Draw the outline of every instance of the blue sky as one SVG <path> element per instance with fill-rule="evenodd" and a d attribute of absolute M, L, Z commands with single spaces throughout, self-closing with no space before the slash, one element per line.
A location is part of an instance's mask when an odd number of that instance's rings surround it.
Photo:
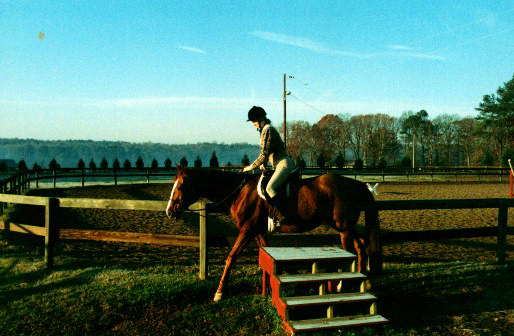
<path fill-rule="evenodd" d="M 293 79 L 287 79 L 288 99 L 288 120 L 304 120 L 314 123 L 327 113 L 355 115 L 369 113 L 384 113 L 398 117 L 405 111 L 427 110 L 431 118 L 446 113 L 461 116 L 476 116 L 475 110 L 484 95 L 493 92 L 514 74 L 514 3 L 510 1 L 222 1 L 0 1 L 0 137 L 9 138 L 118 140 L 136 142 L 189 143 L 209 141 L 258 143 L 258 135 L 246 119 L 247 110 L 255 104 L 264 107 L 276 125 L 282 122 L 283 106 L 282 98 L 283 74 L 294 75 Z"/>

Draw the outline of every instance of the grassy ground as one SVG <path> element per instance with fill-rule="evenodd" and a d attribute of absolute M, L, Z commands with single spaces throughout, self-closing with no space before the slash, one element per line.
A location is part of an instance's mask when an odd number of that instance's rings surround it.
<path fill-rule="evenodd" d="M 220 303 L 211 303 L 222 268 L 222 260 L 213 263 L 210 280 L 202 281 L 197 280 L 198 266 L 191 260 L 173 264 L 157 255 L 153 255 L 151 247 L 135 250 L 128 244 L 113 244 L 72 241 L 59 247 L 56 268 L 50 271 L 45 269 L 42 260 L 41 241 L 25 239 L 22 245 L 18 236 L 15 241 L 2 235 L 0 241 L 0 333 L 4 335 L 284 335 L 279 318 L 267 299 L 260 297 L 260 271 L 255 261 L 256 250 L 250 250 L 235 269 L 229 289 Z M 374 291 L 379 298 L 379 311 L 392 322 L 382 330 L 384 335 L 514 335 L 514 264 L 498 265 L 492 262 L 463 262 L 453 261 L 437 263 L 404 264 L 400 261 L 389 260 L 386 264 L 386 274 L 372 281 Z M 373 335 L 377 330 L 357 330 L 334 334 Z M 71 245 L 75 245 L 75 253 L 70 253 Z M 185 254 L 192 252 L 182 248 Z M 97 257 L 103 252 L 104 258 Z"/>
<path fill-rule="evenodd" d="M 57 258 L 57 266 L 51 271 L 45 270 L 39 250 L 10 243 L 4 236 L 0 242 L 0 334 L 5 335 L 251 335 L 280 334 L 281 326 L 279 319 L 267 300 L 255 294 L 259 288 L 260 274 L 256 266 L 236 269 L 230 291 L 224 301 L 217 304 L 211 303 L 218 282 L 214 277 L 206 281 L 197 280 L 198 268 L 195 264 L 189 266 L 164 264 L 149 255 L 146 262 L 138 262 L 142 252 L 123 260 L 124 253 L 112 254 L 112 244 L 105 249 L 109 254 L 109 262 L 90 259 L 86 253 L 83 258 L 69 257 Z M 82 248 L 100 249 L 99 244 L 86 243 Z"/>
<path fill-rule="evenodd" d="M 209 249 L 209 280 L 198 281 L 198 250 L 192 248 L 63 240 L 57 244 L 55 269 L 48 271 L 43 266 L 43 241 L 22 235 L 8 237 L 0 231 L 0 335 L 284 335 L 279 318 L 269 301 L 260 296 L 261 273 L 257 265 L 257 250 L 252 248 L 245 250 L 233 270 L 231 281 L 220 303 L 211 303 L 229 251 L 225 248 Z M 495 238 L 484 238 L 384 245 L 385 275 L 372 280 L 372 291 L 379 299 L 378 311 L 391 321 L 381 332 L 385 335 L 514 335 L 514 268 L 512 242 L 508 248 L 508 265 L 494 264 Z M 188 219 L 187 213 L 180 221 L 169 221 L 163 213 L 137 212 L 85 209 L 63 209 L 58 224 L 65 228 L 104 229 L 139 232 L 185 234 L 197 234 L 197 217 Z M 480 226 L 496 223 L 496 214 L 453 214 L 424 212 L 419 213 L 381 214 L 383 228 L 416 229 L 450 224 L 466 227 L 463 218 Z M 169 186 L 137 186 L 99 187 L 38 191 L 44 196 L 137 199 L 166 199 L 169 195 Z M 395 197 L 412 198 L 470 197 L 476 195 L 477 187 L 472 185 L 468 196 L 455 186 L 435 185 L 417 187 L 381 185 L 379 198 Z M 42 225 L 42 207 L 11 207 L 8 214 L 13 222 Z M 234 229 L 221 219 L 213 221 L 215 234 L 233 235 Z M 480 197 L 501 197 L 506 191 L 480 184 Z M 377 330 L 366 329 L 331 333 L 345 335 L 375 335 Z M 425 193 L 438 191 L 442 196 Z"/>

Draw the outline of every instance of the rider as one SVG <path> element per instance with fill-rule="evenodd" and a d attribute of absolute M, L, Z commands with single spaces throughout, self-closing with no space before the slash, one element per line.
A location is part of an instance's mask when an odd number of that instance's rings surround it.
<path fill-rule="evenodd" d="M 260 133 L 260 139 L 261 151 L 259 156 L 251 165 L 244 168 L 244 172 L 259 168 L 264 171 L 264 165 L 269 159 L 275 170 L 266 188 L 266 192 L 269 196 L 268 202 L 277 209 L 283 217 L 274 219 L 274 227 L 271 231 L 275 230 L 281 225 L 286 225 L 288 217 L 290 220 L 293 214 L 288 202 L 287 195 L 278 194 L 278 187 L 285 182 L 288 176 L 294 167 L 293 162 L 287 154 L 285 146 L 277 130 L 271 125 L 271 121 L 266 116 L 266 112 L 262 107 L 254 106 L 248 111 L 248 120 L 257 128 Z"/>

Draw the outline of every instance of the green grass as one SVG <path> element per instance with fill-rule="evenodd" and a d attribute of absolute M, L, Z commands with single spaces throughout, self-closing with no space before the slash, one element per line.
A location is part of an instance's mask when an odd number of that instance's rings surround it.
<path fill-rule="evenodd" d="M 0 334 L 5 335 L 196 335 L 260 335 L 281 333 L 281 322 L 268 301 L 255 293 L 260 281 L 259 269 L 255 267 L 244 267 L 235 271 L 231 289 L 220 303 L 211 303 L 219 280 L 213 277 L 206 281 L 198 281 L 198 266 L 177 266 L 152 263 L 148 265 L 122 262 L 120 266 L 113 265 L 103 266 L 88 261 L 86 256 L 81 260 L 63 257 L 57 258 L 57 266 L 51 271 L 45 270 L 38 250 L 12 245 L 2 238 L 0 245 Z"/>
<path fill-rule="evenodd" d="M 246 258 L 234 268 L 230 283 L 220 303 L 212 302 L 223 266 L 224 252 L 214 257 L 208 281 L 198 281 L 196 259 L 175 264 L 163 259 L 163 254 L 152 255 L 153 247 L 137 251 L 137 258 L 130 254 L 136 245 L 70 242 L 58 248 L 55 269 L 46 270 L 42 261 L 41 241 L 17 237 L 15 241 L 0 235 L 0 335 L 284 335 L 279 318 L 269 301 L 260 296 L 261 273 L 254 258 L 255 251 L 249 251 Z M 384 335 L 514 335 L 514 264 L 498 265 L 492 262 L 464 262 L 452 261 L 437 263 L 403 264 L 397 261 L 385 263 L 386 274 L 372 281 L 372 289 L 379 299 L 379 312 L 391 321 L 382 331 Z M 344 335 L 374 335 L 376 330 L 365 329 L 328 333 Z M 107 255 L 104 260 L 97 257 L 103 250 Z M 80 252 L 70 251 L 81 244 Z"/>

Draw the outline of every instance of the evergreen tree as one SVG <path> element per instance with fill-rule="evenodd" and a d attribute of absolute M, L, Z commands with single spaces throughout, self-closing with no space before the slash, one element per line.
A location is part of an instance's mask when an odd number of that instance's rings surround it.
<path fill-rule="evenodd" d="M 168 157 L 165 161 L 164 165 L 166 169 L 169 169 L 167 170 L 171 169 L 172 165 L 172 162 L 170 158 Z"/>
<path fill-rule="evenodd" d="M 229 167 L 233 166 L 232 165 L 230 161 L 228 161 L 226 166 Z"/>
<path fill-rule="evenodd" d="M 58 170 L 60 166 L 57 162 L 55 158 L 54 158 L 50 161 L 49 165 L 49 169 L 54 171 Z"/>
<path fill-rule="evenodd" d="M 6 163 L 4 162 L 0 162 L 0 172 L 6 172 L 8 171 L 8 167 Z"/>
<path fill-rule="evenodd" d="M 482 165 L 487 166 L 493 166 L 494 164 L 494 158 L 491 152 L 492 151 L 486 150 L 482 159 Z"/>
<path fill-rule="evenodd" d="M 182 167 L 186 167 L 188 166 L 188 162 L 185 156 L 181 158 L 180 162 L 180 166 Z"/>
<path fill-rule="evenodd" d="M 343 154 L 341 153 L 339 153 L 337 157 L 335 159 L 335 165 L 336 165 L 338 169 L 342 169 L 344 166 L 345 162 L 345 158 Z"/>
<path fill-rule="evenodd" d="M 132 167 L 131 162 L 127 159 L 126 159 L 123 164 L 123 168 L 126 170 L 130 170 Z"/>
<path fill-rule="evenodd" d="M 18 162 L 18 170 L 20 171 L 24 171 L 28 170 L 26 163 L 23 159 Z"/>
<path fill-rule="evenodd" d="M 306 162 L 303 158 L 303 156 L 302 158 L 301 156 L 296 159 L 296 166 L 300 168 L 301 169 L 302 169 L 306 168 Z"/>
<path fill-rule="evenodd" d="M 95 171 L 97 168 L 96 164 L 92 158 L 89 163 L 89 168 L 91 171 Z"/>
<path fill-rule="evenodd" d="M 34 162 L 33 169 L 35 171 L 39 171 L 41 170 L 41 166 L 36 162 L 35 164 Z M 1 172 L 1 168 L 0 170 Z"/>
<path fill-rule="evenodd" d="M 80 158 L 77 164 L 77 167 L 82 170 L 83 169 L 85 169 L 85 163 L 82 158 Z"/>
<path fill-rule="evenodd" d="M 136 161 L 136 168 L 139 170 L 143 170 L 144 168 L 144 163 L 143 159 L 139 156 Z"/>
<path fill-rule="evenodd" d="M 404 157 L 401 162 L 401 166 L 406 168 L 410 167 L 412 162 L 411 163 L 411 158 L 408 156 L 404 156 Z"/>
<path fill-rule="evenodd" d="M 241 163 L 242 163 L 243 166 L 249 166 L 250 164 L 250 162 L 247 154 L 244 154 L 244 156 Z"/>
<path fill-rule="evenodd" d="M 359 158 L 357 158 L 354 163 L 353 168 L 355 170 L 362 170 L 363 168 L 363 160 Z"/>
<path fill-rule="evenodd" d="M 322 155 L 324 154 L 320 154 L 317 159 L 317 165 L 320 169 L 324 169 L 326 164 L 326 160 L 324 156 Z"/>
<path fill-rule="evenodd" d="M 378 169 L 383 170 L 387 167 L 387 160 L 386 162 L 385 158 L 380 158 L 380 159 L 377 166 Z"/>
<path fill-rule="evenodd" d="M 198 168 L 202 167 L 202 161 L 198 155 L 197 158 L 194 162 L 194 167 Z"/>
<path fill-rule="evenodd" d="M 504 148 L 509 144 L 514 143 L 514 75 L 511 80 L 504 83 L 504 86 L 498 88 L 496 94 L 484 95 L 482 101 L 476 109 L 480 114 L 477 118 L 480 122 L 482 128 L 487 134 L 487 140 L 495 144 L 498 159 L 500 159 Z"/>
<path fill-rule="evenodd" d="M 113 160 L 113 166 L 112 164 L 113 170 L 117 171 L 120 170 L 120 163 L 118 159 L 119 158 L 115 158 L 114 162 Z"/>
<path fill-rule="evenodd" d="M 108 168 L 108 162 L 106 158 L 104 157 L 101 162 L 100 167 L 103 170 L 107 170 Z"/>
<path fill-rule="evenodd" d="M 219 162 L 215 152 L 214 150 L 210 159 L 210 167 L 213 168 L 218 168 L 219 166 Z"/>
<path fill-rule="evenodd" d="M 153 169 L 157 169 L 158 167 L 158 161 L 155 159 L 152 160 L 151 168 Z"/>

